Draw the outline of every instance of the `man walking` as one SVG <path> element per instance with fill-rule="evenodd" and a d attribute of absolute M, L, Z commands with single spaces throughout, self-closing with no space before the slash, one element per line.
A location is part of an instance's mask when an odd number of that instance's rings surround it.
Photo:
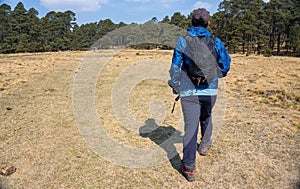
<path fill-rule="evenodd" d="M 231 59 L 225 47 L 220 39 L 216 37 L 213 37 L 207 29 L 210 23 L 209 12 L 204 9 L 198 9 L 193 11 L 191 20 L 192 25 L 188 30 L 187 36 L 178 38 L 174 51 L 170 71 L 170 79 L 168 83 L 172 88 L 174 93 L 180 95 L 183 115 L 184 119 L 183 155 L 181 170 L 184 177 L 190 182 L 195 181 L 196 159 L 196 152 L 199 151 L 200 155 L 206 156 L 212 143 L 211 137 L 212 135 L 212 109 L 216 101 L 218 90 L 218 78 L 225 77 L 230 68 Z M 205 59 L 200 57 L 209 57 L 209 59 L 216 62 L 215 70 L 203 68 L 199 68 L 202 75 L 195 72 L 197 66 L 201 66 L 201 64 L 197 63 L 198 59 Z M 199 146 L 197 142 L 199 123 L 201 127 L 201 138 Z M 210 63 L 204 67 L 214 68 L 213 63 Z M 216 71 L 209 73 L 203 71 L 206 70 L 211 70 Z M 201 47 L 200 44 L 205 44 L 205 48 Z M 209 52 L 202 50 L 206 48 Z M 212 73 L 213 77 L 209 76 Z M 193 53 L 190 51 L 196 51 Z"/>

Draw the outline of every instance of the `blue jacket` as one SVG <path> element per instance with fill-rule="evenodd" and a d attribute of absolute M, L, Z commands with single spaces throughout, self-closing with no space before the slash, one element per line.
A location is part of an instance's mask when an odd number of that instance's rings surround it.
<path fill-rule="evenodd" d="M 181 97 L 188 96 L 193 96 L 197 95 L 206 96 L 213 96 L 218 94 L 218 76 L 208 85 L 200 85 L 200 86 L 193 84 L 187 75 L 186 71 L 182 65 L 183 63 L 183 58 L 188 58 L 187 56 L 183 56 L 183 53 L 187 45 L 185 39 L 181 36 L 177 40 L 173 55 L 172 62 L 170 70 L 170 79 L 167 83 L 174 89 L 175 93 L 179 93 Z M 219 69 L 222 73 L 225 77 L 228 71 L 229 71 L 230 67 L 231 58 L 222 42 L 219 38 L 215 37 L 215 47 L 217 54 L 217 60 L 219 67 Z M 194 36 L 205 36 L 210 37 L 211 35 L 207 29 L 203 27 L 190 27 L 188 30 L 188 34 Z M 190 62 L 187 59 L 186 62 Z"/>

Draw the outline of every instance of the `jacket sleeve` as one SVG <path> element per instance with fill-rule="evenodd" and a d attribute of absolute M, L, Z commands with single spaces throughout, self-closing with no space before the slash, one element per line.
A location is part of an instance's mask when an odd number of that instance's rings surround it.
<path fill-rule="evenodd" d="M 186 43 L 185 39 L 183 37 L 179 37 L 176 43 L 176 46 L 173 53 L 172 62 L 171 67 L 169 71 L 170 75 L 170 79 L 168 82 L 169 86 L 171 87 L 178 92 L 178 91 L 180 84 L 180 78 L 181 68 L 183 61 L 183 54 Z"/>
<path fill-rule="evenodd" d="M 216 51 L 218 55 L 218 60 L 217 60 L 219 67 L 219 68 L 223 75 L 223 77 L 225 77 L 230 69 L 231 58 L 226 48 L 220 39 L 216 37 L 215 41 L 215 45 Z"/>

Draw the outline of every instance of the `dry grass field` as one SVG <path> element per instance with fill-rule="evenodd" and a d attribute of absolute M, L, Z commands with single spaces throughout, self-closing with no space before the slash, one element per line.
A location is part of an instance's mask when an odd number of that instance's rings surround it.
<path fill-rule="evenodd" d="M 74 108 L 73 90 L 75 76 L 80 71 L 79 67 L 86 56 L 86 52 L 58 52 L 56 53 L 41 53 L 0 55 L 0 169 L 8 165 L 16 167 L 16 172 L 8 176 L 0 176 L 0 188 L 192 188 L 263 188 L 298 189 L 300 185 L 300 58 L 278 57 L 246 56 L 238 54 L 232 55 L 232 67 L 227 77 L 223 79 L 225 96 L 218 100 L 227 100 L 223 124 L 208 155 L 204 157 L 197 155 L 197 181 L 189 184 L 178 172 L 179 160 L 174 159 L 146 167 L 134 168 L 115 164 L 95 152 L 88 144 L 78 129 Z M 180 130 L 178 126 L 181 118 L 180 102 L 172 115 L 171 111 L 175 97 L 165 81 L 153 78 L 139 81 L 131 90 L 128 103 L 130 114 L 139 122 L 147 124 L 158 110 L 152 111 L 148 103 L 159 99 L 158 104 L 164 104 L 163 119 L 154 120 L 162 132 L 153 137 L 144 137 L 127 129 L 117 120 L 113 106 L 113 89 L 118 78 L 128 68 L 142 61 L 161 60 L 163 67 L 168 70 L 172 52 L 153 50 L 145 51 L 125 50 L 112 57 L 99 74 L 95 90 L 95 106 L 100 122 L 106 130 L 108 135 L 119 144 L 139 149 L 147 147 L 156 146 L 167 137 L 169 131 Z M 180 141 L 175 147 L 182 157 Z M 99 57 L 104 56 L 105 52 L 99 52 Z"/>

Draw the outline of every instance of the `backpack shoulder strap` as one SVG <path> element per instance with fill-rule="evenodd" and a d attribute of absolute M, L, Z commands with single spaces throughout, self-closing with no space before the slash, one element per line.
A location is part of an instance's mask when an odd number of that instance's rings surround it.
<path fill-rule="evenodd" d="M 215 42 L 216 37 L 213 35 L 212 35 L 208 37 L 203 37 L 206 39 L 205 42 L 205 43 L 209 49 L 216 59 L 216 61 L 218 56 L 215 48 L 216 40 Z"/>

